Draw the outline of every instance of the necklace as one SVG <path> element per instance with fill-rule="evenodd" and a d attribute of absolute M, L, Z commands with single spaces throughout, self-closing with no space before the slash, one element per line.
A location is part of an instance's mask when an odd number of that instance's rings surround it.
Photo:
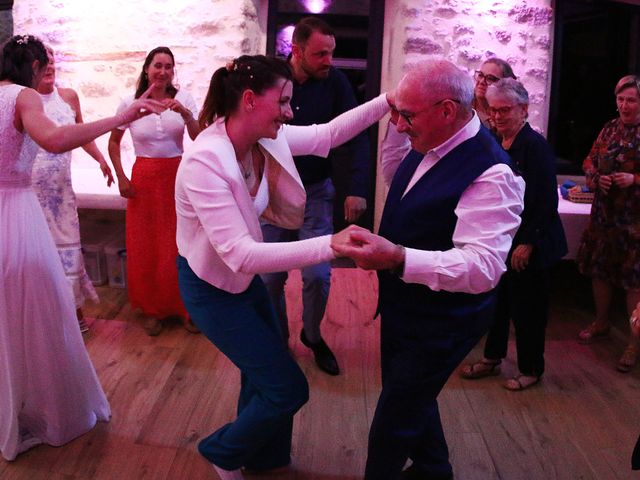
<path fill-rule="evenodd" d="M 253 161 L 252 152 L 250 151 L 242 160 L 238 160 L 239 165 L 245 181 L 251 177 L 253 169 Z"/>

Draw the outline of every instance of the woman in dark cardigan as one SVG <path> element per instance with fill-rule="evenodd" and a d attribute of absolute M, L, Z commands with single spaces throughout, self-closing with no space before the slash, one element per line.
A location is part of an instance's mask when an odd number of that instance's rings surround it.
<path fill-rule="evenodd" d="M 501 137 L 502 146 L 509 154 L 526 183 L 522 223 L 514 239 L 507 263 L 508 269 L 498 285 L 499 293 L 495 322 L 487 337 L 483 358 L 475 363 L 465 365 L 461 371 L 462 378 L 473 379 L 499 374 L 501 360 L 506 356 L 509 332 L 509 319 L 513 320 L 515 330 L 519 375 L 506 381 L 503 387 L 514 391 L 526 389 L 538 383 L 544 371 L 544 354 L 545 332 L 548 318 L 550 282 L 549 274 L 552 266 L 567 253 L 567 244 L 557 208 L 558 202 L 555 169 L 555 156 L 545 139 L 531 128 L 527 121 L 529 100 L 527 91 L 518 80 L 505 78 L 488 87 L 486 96 L 495 129 Z"/>

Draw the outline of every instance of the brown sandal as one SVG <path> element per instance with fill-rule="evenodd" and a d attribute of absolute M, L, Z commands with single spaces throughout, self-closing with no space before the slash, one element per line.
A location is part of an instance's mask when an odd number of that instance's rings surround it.
<path fill-rule="evenodd" d="M 461 378 L 470 379 L 478 379 L 498 375 L 500 372 L 500 368 L 501 360 L 490 360 L 484 358 L 477 362 L 463 366 L 460 372 Z"/>
<path fill-rule="evenodd" d="M 530 376 L 521 374 L 517 376 L 506 381 L 503 386 L 507 389 L 511 391 L 520 391 L 525 390 L 539 383 L 541 379 L 541 376 Z"/>
<path fill-rule="evenodd" d="M 594 322 L 578 333 L 578 343 L 583 344 L 589 344 L 598 339 L 603 338 L 608 336 L 610 329 L 610 325 L 607 324 L 605 327 L 600 327 Z"/>

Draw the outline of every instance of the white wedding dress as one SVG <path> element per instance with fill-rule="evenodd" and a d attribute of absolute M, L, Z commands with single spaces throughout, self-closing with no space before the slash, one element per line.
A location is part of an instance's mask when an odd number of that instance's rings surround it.
<path fill-rule="evenodd" d="M 72 289 L 65 276 L 60 259 L 39 203 L 31 186 L 31 170 L 38 147 L 30 137 L 16 130 L 14 123 L 16 99 L 24 87 L 16 85 L 0 86 L 0 418 L 0 452 L 5 459 L 12 460 L 20 453 L 40 443 L 58 446 L 68 442 L 93 428 L 98 420 L 108 421 L 110 414 L 109 405 L 88 355 L 78 326 Z"/>

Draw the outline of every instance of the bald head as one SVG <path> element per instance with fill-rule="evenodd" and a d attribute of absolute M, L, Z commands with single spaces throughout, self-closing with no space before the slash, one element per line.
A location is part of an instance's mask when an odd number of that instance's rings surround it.
<path fill-rule="evenodd" d="M 401 117 L 397 125 L 399 131 L 406 132 L 411 139 L 413 148 L 418 151 L 424 153 L 444 142 L 459 130 L 471 119 L 474 83 L 469 76 L 450 62 L 443 60 L 427 60 L 410 70 L 401 80 L 396 91 L 395 103 Z"/>

